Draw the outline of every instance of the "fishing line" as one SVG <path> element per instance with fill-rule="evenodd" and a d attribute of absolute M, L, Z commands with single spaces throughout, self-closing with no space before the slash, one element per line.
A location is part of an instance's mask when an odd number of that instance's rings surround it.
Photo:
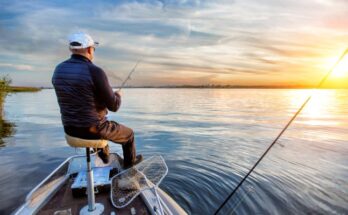
<path fill-rule="evenodd" d="M 308 102 L 309 102 L 313 95 L 313 92 L 305 101 L 298 110 L 288 122 L 278 135 L 263 154 L 239 183 L 236 187 L 225 200 L 216 211 L 213 215 L 217 215 L 220 211 L 225 205 L 228 201 L 236 192 L 241 186 L 243 183 L 253 171 L 256 167 L 266 155 L 275 144 L 282 135 L 296 118 L 304 108 Z M 343 53 L 336 63 L 331 68 L 328 73 L 324 76 L 315 89 L 317 89 L 321 87 L 334 70 L 335 68 L 341 61 L 348 52 L 348 47 Z"/>
<path fill-rule="evenodd" d="M 132 70 L 131 71 L 126 78 L 122 83 L 119 89 L 118 90 L 119 93 L 121 90 L 125 85 L 127 81 L 131 79 L 131 76 L 132 74 L 135 70 L 138 65 L 141 61 L 141 59 L 139 59 L 136 63 Z"/>
<path fill-rule="evenodd" d="M 135 70 L 138 65 L 141 61 L 141 60 L 142 59 L 138 60 L 133 68 L 126 78 L 122 83 L 118 91 L 120 91 L 125 85 L 127 81 L 131 79 L 131 76 L 132 74 Z"/>

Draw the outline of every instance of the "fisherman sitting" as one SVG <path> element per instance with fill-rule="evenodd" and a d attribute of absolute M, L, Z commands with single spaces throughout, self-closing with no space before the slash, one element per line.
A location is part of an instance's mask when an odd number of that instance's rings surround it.
<path fill-rule="evenodd" d="M 122 145 L 124 161 L 123 162 L 123 167 L 128 168 L 142 161 L 142 155 L 136 155 L 134 136 L 133 130 L 125 126 L 114 121 L 110 121 L 106 119 L 107 110 L 114 112 L 118 110 L 121 104 L 121 96 L 119 92 L 114 92 L 111 87 L 104 71 L 92 63 L 94 55 L 95 49 L 98 43 L 94 41 L 88 34 L 82 33 L 76 33 L 69 37 L 70 50 L 72 53 L 71 58 L 59 64 L 55 70 L 52 79 L 60 108 L 62 121 L 65 133 L 71 136 L 86 139 L 105 139 Z M 104 163 L 108 163 L 109 159 L 109 145 L 98 151 L 98 155 L 102 159 Z"/>

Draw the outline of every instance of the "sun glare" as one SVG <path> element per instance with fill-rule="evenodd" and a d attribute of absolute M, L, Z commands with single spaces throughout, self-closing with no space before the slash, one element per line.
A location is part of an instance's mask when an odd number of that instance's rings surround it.
<path fill-rule="evenodd" d="M 338 78 L 347 77 L 348 77 L 348 56 L 346 55 L 338 65 L 334 69 L 332 73 L 332 77 Z"/>

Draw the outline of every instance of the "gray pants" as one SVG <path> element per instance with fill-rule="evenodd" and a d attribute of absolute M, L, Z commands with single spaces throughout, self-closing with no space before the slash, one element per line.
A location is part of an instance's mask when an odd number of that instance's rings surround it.
<path fill-rule="evenodd" d="M 134 133 L 132 129 L 125 126 L 114 121 L 107 121 L 97 126 L 97 131 L 101 136 L 103 138 L 122 145 L 124 161 L 124 166 L 131 166 L 135 161 L 136 157 L 136 153 L 134 137 Z"/>

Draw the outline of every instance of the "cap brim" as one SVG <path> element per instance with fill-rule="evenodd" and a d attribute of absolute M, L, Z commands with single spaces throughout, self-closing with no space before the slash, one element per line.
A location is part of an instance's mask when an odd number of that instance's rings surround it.
<path fill-rule="evenodd" d="M 70 45 L 70 47 L 69 45 L 70 49 L 83 49 L 83 47 L 81 46 L 74 46 Z"/>

